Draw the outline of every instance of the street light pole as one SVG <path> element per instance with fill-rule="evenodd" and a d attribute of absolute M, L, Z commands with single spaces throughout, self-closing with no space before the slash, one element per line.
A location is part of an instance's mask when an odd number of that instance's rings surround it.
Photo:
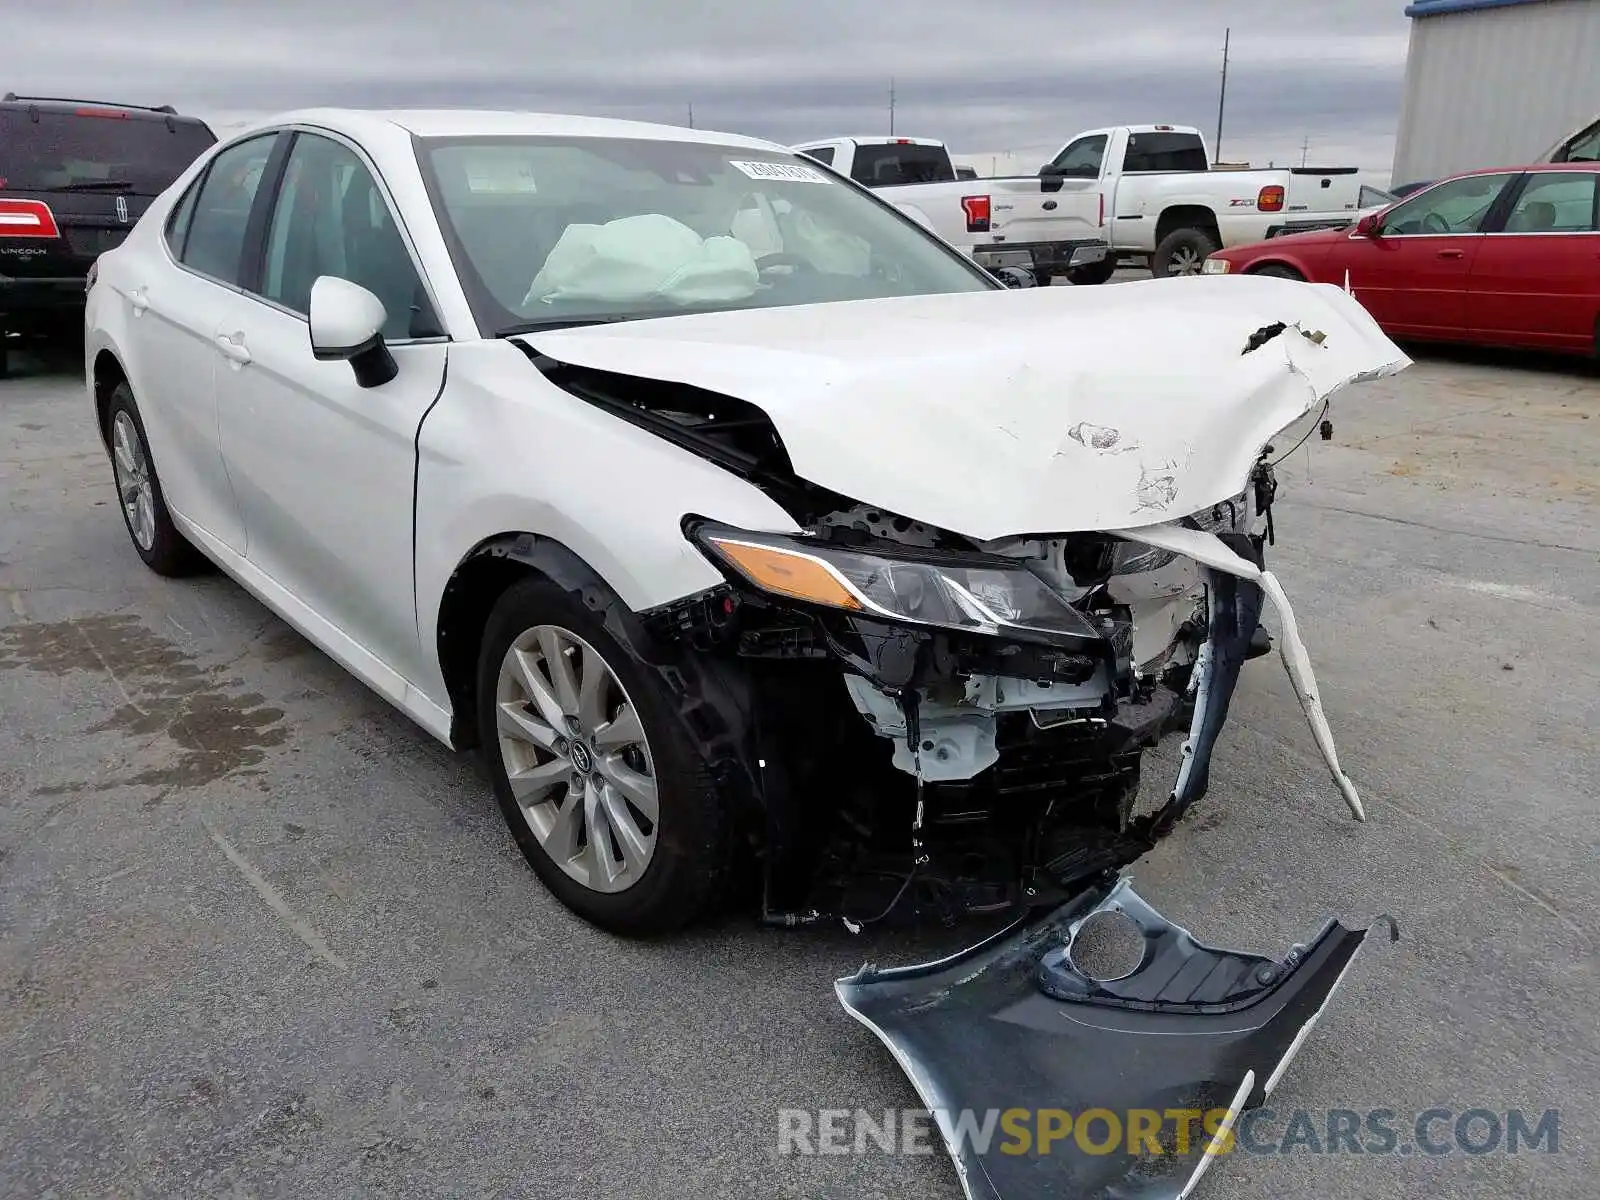
<path fill-rule="evenodd" d="M 1213 148 L 1214 163 L 1220 162 L 1224 120 L 1227 79 L 1231 36 L 1231 26 L 1225 31 L 1217 123 L 1217 130 Z"/>

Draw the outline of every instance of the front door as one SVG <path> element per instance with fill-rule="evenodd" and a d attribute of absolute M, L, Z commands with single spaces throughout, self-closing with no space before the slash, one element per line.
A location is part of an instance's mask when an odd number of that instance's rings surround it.
<path fill-rule="evenodd" d="M 243 513 L 250 563 L 406 681 L 419 679 L 421 659 L 414 604 L 412 541 L 416 435 L 422 419 L 442 388 L 447 350 L 416 266 L 387 199 L 362 155 L 333 137 L 296 133 L 266 232 L 263 254 L 248 296 L 241 296 L 225 322 L 233 360 L 217 386 L 222 453 Z M 383 332 L 400 369 L 395 379 L 376 387 L 361 388 L 349 363 L 314 359 L 307 320 L 312 283 L 324 274 L 347 279 L 378 295 L 389 315 Z"/>
<path fill-rule="evenodd" d="M 1469 176 L 1441 183 L 1405 200 L 1385 212 L 1375 235 L 1349 233 L 1330 256 L 1329 264 L 1336 275 L 1345 274 L 1352 292 L 1391 336 L 1449 340 L 1466 337 L 1466 285 L 1483 237 L 1479 230 L 1515 172 Z"/>
<path fill-rule="evenodd" d="M 1599 176 L 1592 170 L 1567 170 L 1530 173 L 1500 229 L 1487 232 L 1473 266 L 1468 293 L 1468 318 L 1474 339 L 1496 344 L 1583 351 L 1594 348 L 1600 305 L 1600 212 Z"/>

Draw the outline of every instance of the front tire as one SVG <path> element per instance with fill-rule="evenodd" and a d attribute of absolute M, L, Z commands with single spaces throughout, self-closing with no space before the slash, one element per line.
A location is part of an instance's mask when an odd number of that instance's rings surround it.
<path fill-rule="evenodd" d="M 1175 230 L 1160 242 L 1152 258 L 1152 273 L 1157 277 L 1171 277 L 1201 274 L 1205 258 L 1220 248 L 1220 241 L 1211 230 L 1195 227 L 1186 227 Z"/>
<path fill-rule="evenodd" d="M 1305 278 L 1301 273 L 1290 267 L 1274 264 L 1262 267 L 1251 273 L 1262 276 L 1281 278 L 1304 282 Z"/>
<path fill-rule="evenodd" d="M 202 554 L 187 540 L 172 521 L 154 465 L 141 416 L 130 387 L 124 381 L 112 391 L 106 424 L 119 507 L 132 544 L 146 566 L 160 576 L 177 577 L 198 573 L 208 565 Z"/>
<path fill-rule="evenodd" d="M 722 801 L 701 754 L 676 716 L 674 699 L 654 671 L 638 662 L 594 613 L 544 577 L 531 577 L 508 588 L 490 615 L 480 649 L 477 679 L 479 734 L 497 800 L 519 848 L 539 878 L 568 909 L 595 925 L 621 935 L 643 936 L 674 931 L 701 917 L 721 894 L 728 875 L 729 825 Z"/>

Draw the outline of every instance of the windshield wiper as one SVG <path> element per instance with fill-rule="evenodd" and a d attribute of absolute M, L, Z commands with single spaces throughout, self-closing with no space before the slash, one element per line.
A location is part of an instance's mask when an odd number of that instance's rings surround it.
<path fill-rule="evenodd" d="M 740 306 L 710 306 L 665 310 L 650 310 L 551 318 L 514 324 L 496 330 L 494 337 L 501 338 L 523 334 L 606 324 L 735 311 Z"/>
<path fill-rule="evenodd" d="M 84 191 L 105 191 L 130 192 L 135 188 L 132 181 L 117 179 L 105 179 L 103 180 L 82 180 L 70 182 L 43 190 L 59 192 Z"/>
<path fill-rule="evenodd" d="M 624 320 L 636 319 L 636 315 L 609 314 L 562 318 L 552 318 L 509 325 L 495 331 L 495 337 L 502 338 L 522 334 L 620 322 Z"/>

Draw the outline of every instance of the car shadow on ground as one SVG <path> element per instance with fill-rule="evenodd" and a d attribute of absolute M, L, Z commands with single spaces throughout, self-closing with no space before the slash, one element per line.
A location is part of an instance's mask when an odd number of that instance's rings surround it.
<path fill-rule="evenodd" d="M 11 335 L 0 335 L 4 337 L 4 354 L 0 358 L 5 364 L 0 379 L 15 380 L 54 378 L 77 375 L 83 371 L 83 343 L 81 338 L 28 339 Z"/>
<path fill-rule="evenodd" d="M 1600 360 L 1573 355 L 1450 344 L 1401 342 L 1402 349 L 1416 361 L 1536 372 L 1542 374 L 1600 381 Z"/>

